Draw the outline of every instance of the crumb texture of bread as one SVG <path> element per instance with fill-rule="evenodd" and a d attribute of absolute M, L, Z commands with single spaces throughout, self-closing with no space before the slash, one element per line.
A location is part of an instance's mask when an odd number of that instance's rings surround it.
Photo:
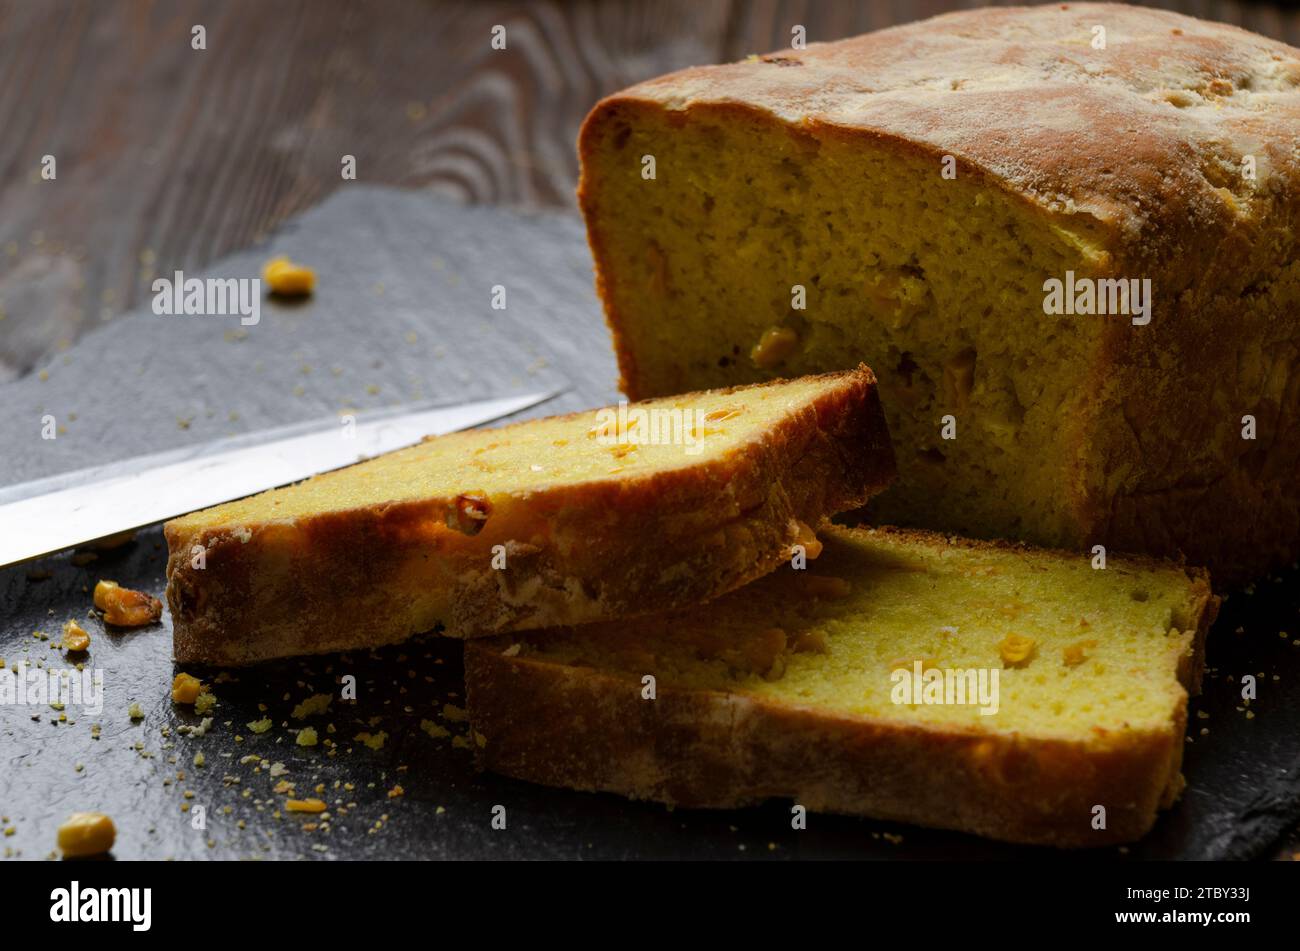
<path fill-rule="evenodd" d="M 627 394 L 637 398 L 868 363 L 877 371 L 900 476 L 870 507 L 870 520 L 1074 549 L 1098 544 L 1206 564 L 1219 581 L 1237 583 L 1300 556 L 1300 265 L 1295 228 L 1300 206 L 1300 51 L 1239 29 L 1150 8 L 1103 3 L 964 11 L 836 42 L 675 73 L 610 96 L 595 107 L 582 129 L 580 201 Z M 1150 314 L 1046 314 L 1046 281 L 1150 281 Z M 642 175 L 646 155 L 655 157 L 655 177 Z"/>
<path fill-rule="evenodd" d="M 1097 571 L 1085 557 L 1002 544 L 957 540 L 924 532 L 826 527 L 822 555 L 802 571 L 786 567 L 706 606 L 628 621 L 497 637 L 466 645 L 468 707 L 475 730 L 486 738 L 479 760 L 489 769 L 536 782 L 692 806 L 730 808 L 782 796 L 815 810 L 905 821 L 1013 841 L 1075 847 L 1106 845 L 1138 839 L 1179 795 L 1188 692 L 1200 689 L 1206 632 L 1218 608 L 1205 573 L 1158 561 L 1118 560 Z M 897 693 L 899 682 L 920 671 L 998 671 L 996 702 L 924 703 Z M 1095 828 L 1096 806 L 1105 807 L 1105 828 Z M 655 697 L 646 699 L 644 677 L 654 677 Z M 1023 650 L 1008 654 L 1008 638 Z"/>
<path fill-rule="evenodd" d="M 893 460 L 872 373 L 865 368 L 770 384 L 721 390 L 447 435 L 291 486 L 175 519 L 164 527 L 169 550 L 167 597 L 173 618 L 174 654 L 181 663 L 244 664 L 276 657 L 381 646 L 436 628 L 456 638 L 635 615 L 708 600 L 777 568 L 803 534 L 827 517 L 862 504 L 893 477 Z"/>

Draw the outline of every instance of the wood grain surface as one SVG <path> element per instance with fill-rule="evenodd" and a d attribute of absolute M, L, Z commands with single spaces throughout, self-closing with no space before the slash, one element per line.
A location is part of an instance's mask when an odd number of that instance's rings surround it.
<path fill-rule="evenodd" d="M 358 181 L 437 191 L 471 202 L 571 206 L 577 169 L 573 145 L 581 119 L 599 97 L 630 83 L 686 65 L 732 60 L 788 44 L 793 25 L 804 25 L 809 41 L 829 40 L 966 6 L 976 2 L 879 0 L 616 0 L 560 3 L 304 0 L 0 0 L 0 282 L 0 382 L 34 370 L 92 327 L 146 301 L 154 275 L 199 268 L 228 252 L 254 243 L 285 219 L 343 186 L 341 156 L 355 155 Z M 1272 5 L 1194 0 L 1163 5 L 1297 42 L 1300 16 Z M 44 155 L 55 156 L 56 179 L 43 180 L 39 171 Z M 494 51 L 490 41 L 494 25 L 505 26 L 506 49 Z M 193 26 L 206 29 L 206 50 L 191 48 Z"/>

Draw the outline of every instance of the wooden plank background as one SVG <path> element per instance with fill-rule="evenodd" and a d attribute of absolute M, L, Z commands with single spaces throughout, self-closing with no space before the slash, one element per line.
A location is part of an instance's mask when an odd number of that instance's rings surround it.
<path fill-rule="evenodd" d="M 148 300 L 154 275 L 195 269 L 254 241 L 340 186 L 341 155 L 356 155 L 359 180 L 451 194 L 472 202 L 571 206 L 577 171 L 573 145 L 581 119 L 599 96 L 641 79 L 687 65 L 732 60 L 787 45 L 793 24 L 804 24 L 810 41 L 833 39 L 978 3 L 882 0 L 615 0 L 560 3 L 302 0 L 0 0 L 0 314 L 0 382 L 29 372 L 94 326 Z M 1188 0 L 1165 5 L 1295 42 L 1300 35 L 1300 15 L 1271 4 Z M 507 50 L 493 51 L 489 41 L 494 24 L 506 26 Z M 57 179 L 41 180 L 41 160 L 47 154 L 56 158 Z M 207 50 L 191 49 L 191 27 L 206 27 Z"/>

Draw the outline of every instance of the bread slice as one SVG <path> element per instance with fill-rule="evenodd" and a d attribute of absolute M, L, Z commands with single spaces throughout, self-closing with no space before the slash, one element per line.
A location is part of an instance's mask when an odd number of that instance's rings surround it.
<path fill-rule="evenodd" d="M 176 660 L 234 666 L 282 656 L 379 646 L 440 626 L 448 636 L 461 637 L 635 615 L 707 600 L 774 569 L 821 518 L 859 504 L 886 484 L 893 472 L 892 456 L 870 369 L 850 371 L 767 385 L 715 391 L 445 436 L 298 484 L 179 518 L 164 526 L 169 550 L 167 596 L 173 619 Z"/>
<path fill-rule="evenodd" d="M 871 520 L 1076 550 L 1100 543 L 1113 550 L 1184 557 L 1236 582 L 1300 557 L 1300 231 L 1300 50 L 1236 28 L 1148 7 L 1075 3 L 967 10 L 832 43 L 815 43 L 728 65 L 695 67 L 640 84 L 599 102 L 582 128 L 580 199 L 627 394 L 633 399 L 869 363 L 875 370 L 898 455 L 899 480 L 871 505 Z"/>
<path fill-rule="evenodd" d="M 810 810 L 862 815 L 957 830 L 1023 843 L 1093 846 L 1136 840 L 1179 795 L 1188 692 L 1199 690 L 1206 632 L 1218 608 L 1205 572 L 1154 561 L 1114 559 L 1097 571 L 1086 556 L 951 539 L 930 533 L 827 527 L 823 552 L 804 572 L 787 567 L 704 607 L 647 618 L 475 641 L 465 647 L 468 705 L 483 767 L 547 785 L 606 791 L 687 806 L 728 808 L 785 796 Z M 963 689 L 998 678 L 996 712 L 972 689 L 967 703 L 908 703 L 902 683 L 964 670 Z"/>

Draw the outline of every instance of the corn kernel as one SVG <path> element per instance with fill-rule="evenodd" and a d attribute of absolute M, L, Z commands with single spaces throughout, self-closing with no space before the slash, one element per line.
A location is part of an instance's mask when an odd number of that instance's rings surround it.
<path fill-rule="evenodd" d="M 79 812 L 73 814 L 59 827 L 57 840 L 59 848 L 65 858 L 71 858 L 98 855 L 108 852 L 114 844 L 116 832 L 113 821 L 105 814 L 94 812 Z"/>
<path fill-rule="evenodd" d="M 89 634 L 74 620 L 68 620 L 63 626 L 63 633 L 62 644 L 65 650 L 73 652 L 80 652 L 88 650 L 91 642 Z"/>
<path fill-rule="evenodd" d="M 326 803 L 319 799 L 311 798 L 300 800 L 291 798 L 286 801 L 285 807 L 287 812 L 321 813 L 326 809 Z"/>
<path fill-rule="evenodd" d="M 750 355 L 752 361 L 759 367 L 765 369 L 772 368 L 780 364 L 795 351 L 799 341 L 796 332 L 789 328 L 773 327 L 764 332 L 759 341 L 752 349 Z"/>
<path fill-rule="evenodd" d="M 186 673 L 182 672 L 177 674 L 172 686 L 171 696 L 174 702 L 182 704 L 194 704 L 202 691 L 202 684 L 200 680 Z"/>
<path fill-rule="evenodd" d="M 1035 649 L 1036 643 L 1034 639 L 1015 634 L 1008 634 L 1006 638 L 998 645 L 998 649 L 1005 666 L 1010 667 L 1022 666 L 1027 663 Z"/>
<path fill-rule="evenodd" d="M 283 256 L 272 259 L 264 265 L 262 275 L 271 293 L 283 296 L 303 296 L 311 294 L 314 289 L 315 273 L 311 268 L 295 264 L 288 258 Z"/>
<path fill-rule="evenodd" d="M 116 582 L 109 580 L 101 580 L 96 585 L 93 596 L 94 607 L 104 612 L 104 621 L 109 624 L 124 627 L 136 627 L 156 622 L 161 617 L 162 605 L 160 600 L 146 593 L 120 587 Z"/>
<path fill-rule="evenodd" d="M 803 546 L 807 560 L 814 560 L 822 553 L 823 545 L 818 538 L 814 529 L 802 521 L 795 519 L 793 522 L 796 535 L 795 544 Z"/>
<path fill-rule="evenodd" d="M 1064 647 L 1063 652 L 1063 662 L 1068 666 L 1076 666 L 1088 659 L 1088 650 L 1097 647 L 1097 640 L 1086 640 Z"/>

